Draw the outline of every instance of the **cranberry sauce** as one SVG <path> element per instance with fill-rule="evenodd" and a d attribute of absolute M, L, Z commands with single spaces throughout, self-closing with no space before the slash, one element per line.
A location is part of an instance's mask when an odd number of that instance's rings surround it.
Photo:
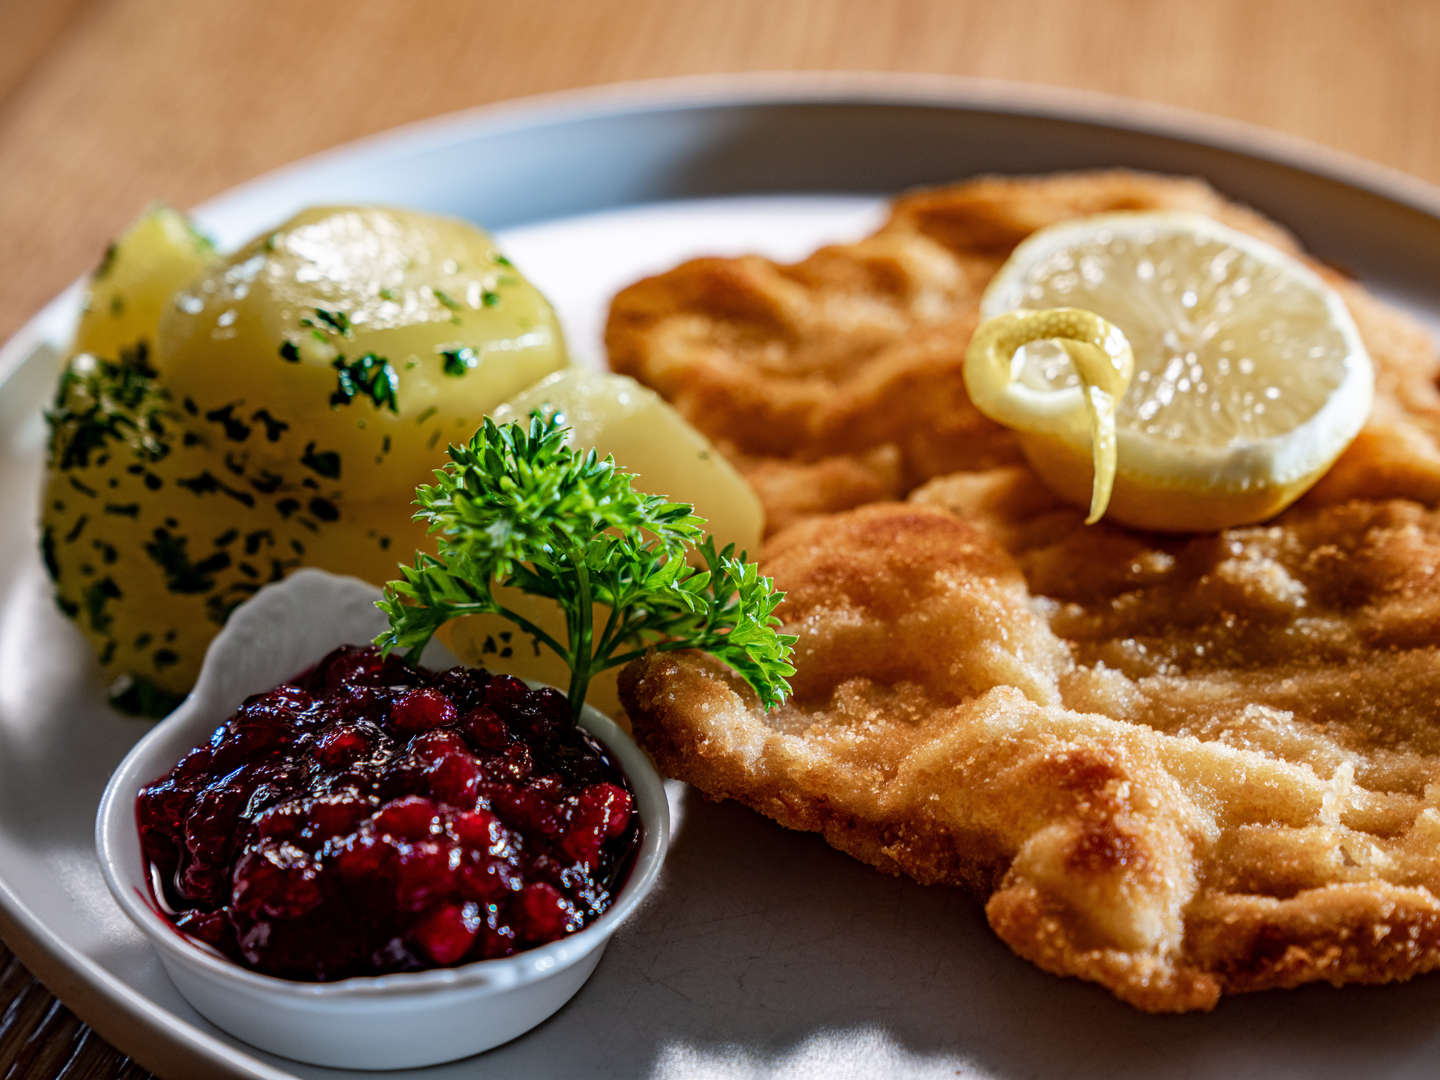
<path fill-rule="evenodd" d="M 555 690 L 532 690 L 516 678 L 460 668 L 441 673 L 413 667 L 367 646 L 337 649 L 294 681 L 248 699 L 210 738 L 140 792 L 136 808 L 142 846 L 176 926 L 254 970 L 294 979 L 321 980 L 421 969 L 510 954 L 575 932 L 604 912 L 627 872 L 639 832 L 629 782 L 595 741 L 574 726 L 567 698 Z"/>

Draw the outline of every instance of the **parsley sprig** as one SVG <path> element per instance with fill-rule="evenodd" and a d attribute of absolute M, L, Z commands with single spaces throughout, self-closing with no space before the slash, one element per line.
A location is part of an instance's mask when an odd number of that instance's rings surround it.
<path fill-rule="evenodd" d="M 792 636 L 776 633 L 781 621 L 773 614 L 783 595 L 730 545 L 718 552 L 691 506 L 633 490 L 632 479 L 609 458 L 569 448 L 562 417 L 536 415 L 528 422 L 498 426 L 487 419 L 467 445 L 450 447 L 451 462 L 435 472 L 437 483 L 417 488 L 417 518 L 437 540 L 438 555 L 420 552 L 387 587 L 379 606 L 391 623 L 375 642 L 386 651 L 404 647 L 416 659 L 437 630 L 449 620 L 469 614 L 495 613 L 515 623 L 565 660 L 573 672 L 567 694 L 578 717 L 590 679 L 600 671 L 629 662 L 652 650 L 696 649 L 712 654 L 738 671 L 768 709 L 787 696 Z M 566 617 L 565 640 L 557 639 L 495 597 L 498 585 L 554 600 Z M 610 610 L 601 626 L 593 620 L 597 604 Z M 692 551 L 699 554 L 699 566 L 686 559 Z"/>

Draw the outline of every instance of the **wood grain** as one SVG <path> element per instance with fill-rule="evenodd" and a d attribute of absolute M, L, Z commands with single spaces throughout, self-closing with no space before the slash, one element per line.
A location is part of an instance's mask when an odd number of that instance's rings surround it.
<path fill-rule="evenodd" d="M 0 340 L 95 260 L 110 236 L 153 198 L 187 206 L 301 155 L 421 117 L 521 95 L 629 79 L 705 73 L 804 69 L 932 72 L 1039 82 L 1172 104 L 1276 128 L 1440 182 L 1440 129 L 1430 115 L 1440 93 L 1440 2 L 1426 0 L 1032 0 L 534 0 L 506 4 L 451 0 L 247 0 L 0 0 L 0 253 Z M 141 1075 L 49 999 L 0 948 L 0 1079 Z"/>
<path fill-rule="evenodd" d="M 0 943 L 0 1080 L 26 1080 L 53 1077 L 68 1080 L 140 1080 L 150 1074 L 105 1044 L 94 1032 L 82 1024 L 38 983 Z"/>
<path fill-rule="evenodd" d="M 1430 0 L 1221 0 L 1182 5 L 1152 0 L 790 0 L 704 0 L 534 0 L 509 4 L 433 0 L 419 6 L 380 0 L 252 0 L 244 4 L 196 0 L 181 7 L 165 0 L 47 0 L 70 10 L 71 22 L 56 34 L 31 33 L 4 48 L 37 54 L 27 63 L 8 62 L 19 74 L 0 86 L 0 234 L 8 238 L 0 274 L 0 338 L 92 263 L 110 235 L 154 197 L 186 206 L 303 154 L 420 117 L 519 95 L 624 79 L 710 72 L 789 69 L 907 70 L 1038 81 L 1170 103 L 1279 128 L 1440 181 L 1440 129 L 1427 115 L 1440 93 L 1440 5 Z M 48 5 L 0 0 L 18 16 Z"/>

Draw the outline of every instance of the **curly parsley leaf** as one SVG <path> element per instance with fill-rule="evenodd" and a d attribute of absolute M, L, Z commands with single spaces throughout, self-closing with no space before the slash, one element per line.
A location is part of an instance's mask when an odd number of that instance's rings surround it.
<path fill-rule="evenodd" d="M 784 596 L 731 546 L 718 552 L 691 506 L 634 490 L 631 477 L 607 458 L 568 447 L 562 418 L 536 415 L 528 422 L 498 426 L 487 419 L 467 445 L 450 447 L 451 462 L 435 472 L 437 483 L 417 488 L 417 515 L 437 541 L 438 554 L 418 553 L 378 603 L 391 625 L 375 642 L 386 651 L 403 647 L 415 658 L 444 623 L 467 614 L 496 614 L 515 623 L 565 660 L 572 672 L 568 695 L 578 716 L 590 680 L 597 672 L 635 660 L 649 650 L 702 649 L 732 666 L 769 708 L 781 703 L 787 695 L 793 636 L 779 634 L 775 608 Z M 495 598 L 499 585 L 554 600 L 566 617 L 564 641 L 555 638 Z M 594 622 L 596 604 L 610 612 L 602 627 Z M 699 566 L 686 558 L 697 551 Z"/>

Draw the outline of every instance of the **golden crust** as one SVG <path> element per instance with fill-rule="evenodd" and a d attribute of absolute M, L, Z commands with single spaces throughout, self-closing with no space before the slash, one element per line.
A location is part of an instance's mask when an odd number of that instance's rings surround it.
<path fill-rule="evenodd" d="M 809 514 L 851 508 L 869 491 L 897 498 L 931 477 L 1019 462 L 1019 451 L 1009 432 L 980 414 L 965 395 L 960 371 L 982 292 L 1015 243 L 1038 227 L 1080 214 L 1117 210 L 1184 209 L 1208 214 L 1286 249 L 1297 250 L 1289 235 L 1256 215 L 1226 202 L 1199 181 L 1112 171 L 1040 179 L 991 178 L 902 197 L 877 233 L 853 244 L 826 246 L 799 263 L 784 265 L 758 257 L 697 259 L 631 285 L 615 296 L 605 332 L 611 366 L 657 389 L 750 476 L 766 507 L 771 532 Z"/>
<path fill-rule="evenodd" d="M 1146 207 L 1197 209 L 1294 250 L 1288 235 L 1195 182 L 1105 172 L 1029 180 L 983 180 L 901 198 L 877 236 L 783 267 L 759 259 L 699 260 L 633 286 L 617 297 L 607 336 L 615 365 L 656 386 L 737 458 L 783 529 L 767 543 L 762 565 L 789 594 L 780 612 L 799 639 L 793 699 L 769 714 L 724 666 L 692 653 L 647 657 L 622 673 L 621 693 L 636 733 L 664 770 L 719 798 L 734 798 L 887 871 L 967 887 L 984 899 L 991 926 L 1014 950 L 1049 971 L 1093 980 L 1142 1010 L 1209 1009 L 1222 993 L 1302 984 L 1392 981 L 1440 967 L 1440 458 L 1440 364 L 1425 333 L 1333 272 L 1377 362 L 1377 402 L 1367 429 L 1316 489 L 1275 522 L 1192 538 L 1164 538 L 1104 525 L 1088 529 L 1023 466 L 1012 440 L 964 401 L 958 368 L 980 290 L 1013 245 L 1035 228 L 1082 212 Z"/>
<path fill-rule="evenodd" d="M 665 770 L 718 797 L 736 798 L 790 827 L 812 830 L 868 863 L 930 883 L 963 884 L 986 898 L 990 924 L 1013 949 L 1050 971 L 1093 979 L 1136 1006 L 1154 1011 L 1211 1007 L 1220 993 L 1310 982 L 1380 982 L 1440 967 L 1440 733 L 1432 704 L 1440 694 L 1440 596 L 1424 579 L 1440 565 L 1440 514 L 1407 502 L 1363 503 L 1293 512 L 1276 525 L 1163 543 L 1115 529 L 1081 531 L 1074 511 L 1048 511 L 1032 521 L 1041 543 L 1008 552 L 994 536 L 931 504 L 878 504 L 797 525 L 774 539 L 764 565 L 786 591 L 785 622 L 800 638 L 793 699 L 765 714 L 742 684 L 707 657 L 660 655 L 626 669 L 620 689 L 636 734 Z M 937 486 L 921 493 L 938 505 L 948 492 Z"/>

